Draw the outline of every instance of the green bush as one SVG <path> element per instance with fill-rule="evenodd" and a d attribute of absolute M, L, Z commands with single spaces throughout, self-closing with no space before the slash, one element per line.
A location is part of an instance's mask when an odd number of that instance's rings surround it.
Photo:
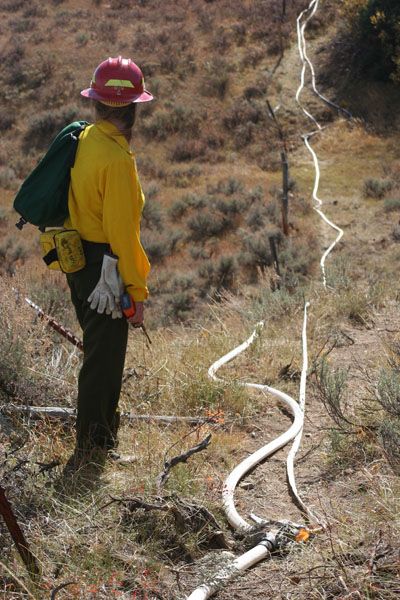
<path fill-rule="evenodd" d="M 268 214 L 265 206 L 260 205 L 256 205 L 250 209 L 246 219 L 246 224 L 253 230 L 257 230 L 263 228 L 267 224 L 268 220 Z"/>
<path fill-rule="evenodd" d="M 389 180 L 381 179 L 369 178 L 365 180 L 363 190 L 364 196 L 379 199 L 383 198 L 386 193 L 392 189 L 392 182 Z"/>
<path fill-rule="evenodd" d="M 182 218 L 188 210 L 189 206 L 183 199 L 178 199 L 180 200 L 175 201 L 169 209 L 168 212 L 170 219 L 174 221 Z"/>
<path fill-rule="evenodd" d="M 222 194 L 227 196 L 231 196 L 236 193 L 240 193 L 244 191 L 243 185 L 238 179 L 232 177 L 219 181 L 216 186 L 208 186 L 206 191 L 210 194 Z"/>
<path fill-rule="evenodd" d="M 244 200 L 236 199 L 225 200 L 220 198 L 215 201 L 215 207 L 218 211 L 227 216 L 234 216 L 243 214 L 245 204 Z"/>
<path fill-rule="evenodd" d="M 9 110 L 3 109 L 0 112 L 0 130 L 1 132 L 9 130 L 14 124 L 16 119 L 15 114 Z"/>
<path fill-rule="evenodd" d="M 36 22 L 34 21 L 30 18 L 22 18 L 24 19 L 19 19 L 11 22 L 9 25 L 10 29 L 15 33 L 23 33 L 33 31 L 36 27 Z"/>
<path fill-rule="evenodd" d="M 187 239 L 191 241 L 204 241 L 212 237 L 219 237 L 232 227 L 233 223 L 232 218 L 225 215 L 217 214 L 209 210 L 206 210 L 193 215 L 187 220 L 186 225 L 189 232 L 187 235 Z"/>
<path fill-rule="evenodd" d="M 357 51 L 356 60 L 362 72 L 378 80 L 391 80 L 398 84 L 400 83 L 400 3 L 396 0 L 366 0 L 362 2 L 354 2 L 354 0 L 345 0 L 344 5 L 345 16 L 350 24 L 350 31 L 352 38 L 352 45 Z"/>
<path fill-rule="evenodd" d="M 237 271 L 237 265 L 233 256 L 224 256 L 215 261 L 207 260 L 198 268 L 198 274 L 203 283 L 201 296 L 211 293 L 213 298 L 220 299 L 222 290 L 231 290 L 234 286 L 235 278 Z"/>
<path fill-rule="evenodd" d="M 269 237 L 270 231 L 263 229 L 254 234 L 250 234 L 246 231 L 241 231 L 243 253 L 239 257 L 239 262 L 244 266 L 254 270 L 258 267 L 263 268 L 273 264 L 273 259 L 271 253 L 269 241 Z"/>
<path fill-rule="evenodd" d="M 220 99 L 224 98 L 228 89 L 229 83 L 229 65 L 225 60 L 218 58 L 205 63 L 205 70 L 206 72 L 201 84 L 200 91 L 201 95 L 206 96 L 216 97 Z"/>
<path fill-rule="evenodd" d="M 188 291 L 180 291 L 175 293 L 168 296 L 166 308 L 166 316 L 175 320 L 184 320 L 188 315 L 191 311 L 193 307 L 194 301 L 193 295 Z"/>
<path fill-rule="evenodd" d="M 204 157 L 206 153 L 206 147 L 204 143 L 200 140 L 192 139 L 178 141 L 171 153 L 171 160 L 179 162 L 192 160 L 200 157 Z"/>
<path fill-rule="evenodd" d="M 173 133 L 184 133 L 185 135 L 194 137 L 198 135 L 200 126 L 200 118 L 195 111 L 186 107 L 177 105 L 170 110 L 165 108 L 159 111 L 155 112 L 151 119 L 146 120 L 142 123 L 141 128 L 146 137 L 159 140 L 164 140 Z"/>
<path fill-rule="evenodd" d="M 384 210 L 388 212 L 400 209 L 400 198 L 391 198 L 389 199 L 385 199 L 384 204 Z"/>
<path fill-rule="evenodd" d="M 392 236 L 395 242 L 400 242 L 400 225 L 395 225 L 392 231 Z"/>
<path fill-rule="evenodd" d="M 28 128 L 23 138 L 24 150 L 27 151 L 31 148 L 38 149 L 45 149 L 61 129 L 68 124 L 76 119 L 81 112 L 77 106 L 73 105 L 68 107 L 64 107 L 52 111 L 48 111 L 34 115 L 28 120 Z"/>
<path fill-rule="evenodd" d="M 149 229 L 155 229 L 159 231 L 163 231 L 164 214 L 163 210 L 158 203 L 154 200 L 146 200 L 142 214 L 143 226 Z"/>
<path fill-rule="evenodd" d="M 18 187 L 18 182 L 16 178 L 16 173 L 12 168 L 5 166 L 0 166 L 0 188 L 14 190 Z"/>
<path fill-rule="evenodd" d="M 263 124 L 266 120 L 266 111 L 264 106 L 255 101 L 242 99 L 242 100 L 235 102 L 227 111 L 223 119 L 223 126 L 229 131 L 248 126 L 250 124 Z"/>

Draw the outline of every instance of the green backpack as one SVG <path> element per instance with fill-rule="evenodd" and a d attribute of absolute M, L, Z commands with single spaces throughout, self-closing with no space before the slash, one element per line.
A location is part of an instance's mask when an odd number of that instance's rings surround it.
<path fill-rule="evenodd" d="M 74 164 L 80 134 L 88 124 L 86 121 L 76 121 L 63 128 L 52 142 L 47 152 L 39 163 L 22 184 L 14 200 L 13 207 L 22 216 L 16 225 L 20 230 L 27 222 L 37 226 L 43 230 L 47 227 L 55 227 L 62 226 L 68 215 L 68 193 L 70 181 L 70 171 Z"/>

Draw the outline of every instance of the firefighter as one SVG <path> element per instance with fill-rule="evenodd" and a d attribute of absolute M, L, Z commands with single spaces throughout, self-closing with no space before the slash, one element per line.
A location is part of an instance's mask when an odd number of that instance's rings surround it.
<path fill-rule="evenodd" d="M 82 96 L 91 100 L 94 105 L 95 122 L 85 128 L 80 137 L 74 166 L 71 171 L 71 181 L 68 200 L 69 216 L 64 226 L 78 231 L 82 240 L 87 261 L 86 267 L 80 271 L 67 275 L 72 301 L 83 332 L 83 363 L 79 374 L 75 452 L 68 463 L 78 466 L 92 461 L 94 456 L 111 454 L 116 447 L 119 421 L 118 405 L 126 351 L 129 323 L 139 327 L 144 321 L 144 302 L 148 296 L 147 280 L 150 265 L 140 240 L 140 223 L 144 197 L 138 176 L 134 154 L 130 148 L 137 103 L 150 101 L 154 98 L 145 88 L 142 71 L 132 60 L 119 57 L 102 61 L 96 69 L 89 87 L 81 92 Z M 127 319 L 122 315 L 119 299 L 123 292 L 128 292 L 135 313 Z"/>

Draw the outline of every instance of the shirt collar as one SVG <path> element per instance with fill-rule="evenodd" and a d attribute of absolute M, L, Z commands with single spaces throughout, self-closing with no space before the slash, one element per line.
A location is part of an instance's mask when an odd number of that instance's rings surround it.
<path fill-rule="evenodd" d="M 129 152 L 130 150 L 129 144 L 126 138 L 114 124 L 109 121 L 105 120 L 98 120 L 95 124 L 104 134 L 112 138 L 116 142 L 125 150 Z"/>

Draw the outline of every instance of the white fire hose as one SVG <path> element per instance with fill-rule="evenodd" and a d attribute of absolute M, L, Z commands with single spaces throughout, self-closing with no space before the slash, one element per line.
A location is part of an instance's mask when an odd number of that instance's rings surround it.
<path fill-rule="evenodd" d="M 323 204 L 322 200 L 318 197 L 318 193 L 320 177 L 320 171 L 318 158 L 309 141 L 312 136 L 324 130 L 312 114 L 304 108 L 300 101 L 300 96 L 304 87 L 306 70 L 308 65 L 311 75 L 311 81 L 313 90 L 318 97 L 330 106 L 345 113 L 348 117 L 352 117 L 349 112 L 342 109 L 319 92 L 316 86 L 315 70 L 307 54 L 306 49 L 305 31 L 308 23 L 311 20 L 318 8 L 319 0 L 311 0 L 309 7 L 301 12 L 297 19 L 297 26 L 298 48 L 300 57 L 302 64 L 300 83 L 296 93 L 296 100 L 302 111 L 316 126 L 318 129 L 302 136 L 306 146 L 312 156 L 315 170 L 315 179 L 312 197 L 317 204 L 313 208 L 327 224 L 337 232 L 337 237 L 329 246 L 323 254 L 321 258 L 320 263 L 324 288 L 327 284 L 326 277 L 325 262 L 327 257 L 343 236 L 343 230 L 331 221 L 320 208 Z M 304 20 L 302 23 L 302 18 L 309 13 Z"/>
<path fill-rule="evenodd" d="M 287 431 L 252 454 L 236 466 L 225 481 L 222 494 L 223 498 L 223 506 L 229 522 L 233 528 L 244 533 L 254 531 L 256 528 L 239 515 L 234 502 L 234 494 L 236 486 L 246 473 L 287 443 L 301 435 L 304 418 L 304 403 L 302 407 L 289 395 L 270 386 L 253 383 L 239 382 L 241 386 L 251 389 L 255 389 L 267 394 L 271 394 L 286 404 L 294 416 L 294 421 Z M 251 514 L 252 519 L 258 524 L 264 524 L 273 523 L 275 530 L 271 530 L 263 535 L 261 541 L 253 548 L 229 563 L 216 574 L 211 581 L 200 585 L 186 600 L 205 600 L 215 593 L 224 583 L 269 556 L 278 545 L 279 528 L 288 527 L 294 535 L 303 527 L 287 521 L 264 521 Z M 258 336 L 263 326 L 263 322 L 259 322 L 251 336 L 243 343 L 215 362 L 208 371 L 209 376 L 215 381 L 219 382 L 223 381 L 216 376 L 216 372 L 223 366 L 235 358 L 250 346 Z M 306 303 L 304 310 L 303 341 L 303 349 L 307 346 L 306 335 L 307 309 L 310 304 Z M 304 391 L 307 371 L 307 352 L 303 357 L 302 379 Z M 290 477 L 293 492 L 298 496 L 293 472 Z M 312 512 L 307 510 L 308 514 Z"/>
<path fill-rule="evenodd" d="M 224 509 L 230 524 L 237 530 L 244 532 L 254 531 L 254 527 L 238 514 L 234 501 L 235 487 L 247 472 L 294 438 L 294 442 L 287 458 L 287 472 L 289 485 L 298 503 L 311 521 L 324 527 L 325 523 L 311 511 L 301 498 L 297 489 L 294 473 L 294 460 L 301 441 L 304 418 L 306 379 L 308 366 L 307 349 L 307 302 L 304 308 L 304 316 L 302 333 L 303 361 L 300 384 L 299 403 L 283 392 L 269 386 L 253 383 L 240 383 L 239 385 L 273 395 L 288 406 L 294 417 L 291 427 L 277 438 L 264 446 L 236 466 L 227 478 L 222 491 Z M 319 98 L 331 106 L 351 117 L 349 113 L 330 101 L 317 90 L 314 69 L 306 51 L 305 31 L 308 23 L 318 9 L 319 0 L 311 0 L 308 8 L 301 12 L 297 19 L 298 48 L 302 66 L 299 88 L 296 93 L 296 100 L 304 113 L 317 127 L 316 131 L 303 135 L 304 142 L 312 156 L 315 170 L 315 178 L 312 196 L 316 204 L 313 208 L 327 224 L 339 234 L 324 253 L 320 261 L 324 287 L 326 287 L 325 261 L 328 255 L 343 236 L 343 230 L 329 220 L 320 208 L 323 203 L 318 196 L 320 173 L 318 158 L 309 141 L 311 137 L 323 129 L 313 115 L 301 105 L 300 96 L 304 87 L 307 65 L 311 73 L 312 88 Z M 270 555 L 271 551 L 279 546 L 279 530 L 270 530 L 256 546 L 227 565 L 216 574 L 210 582 L 201 584 L 186 600 L 206 600 L 212 595 L 227 581 Z M 263 326 L 261 321 L 248 340 L 215 362 L 209 369 L 209 376 L 216 381 L 221 381 L 216 375 L 218 369 L 236 357 L 253 343 Z M 303 527 L 287 521 L 266 521 L 250 514 L 253 521 L 259 524 L 287 525 L 292 528 L 292 532 Z"/>

